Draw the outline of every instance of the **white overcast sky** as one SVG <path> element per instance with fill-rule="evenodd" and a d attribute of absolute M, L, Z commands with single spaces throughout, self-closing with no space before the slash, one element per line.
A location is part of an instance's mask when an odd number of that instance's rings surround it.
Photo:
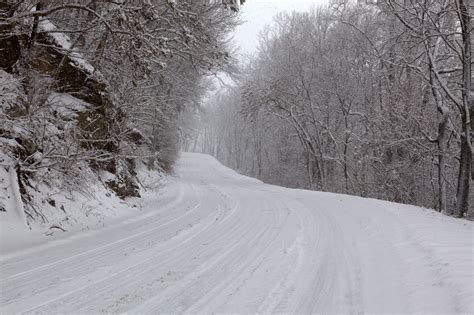
<path fill-rule="evenodd" d="M 267 24 L 271 24 L 274 16 L 278 13 L 284 11 L 290 12 L 293 11 L 308 11 L 311 7 L 316 5 L 327 4 L 330 0 L 246 0 L 245 4 L 241 7 L 243 24 L 238 27 L 234 35 L 234 41 L 236 46 L 240 48 L 241 53 L 246 54 L 251 54 L 255 52 L 258 44 L 258 34 Z"/>

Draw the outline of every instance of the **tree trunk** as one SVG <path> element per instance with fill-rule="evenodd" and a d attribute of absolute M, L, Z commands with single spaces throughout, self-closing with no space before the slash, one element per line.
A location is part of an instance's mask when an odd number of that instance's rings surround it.
<path fill-rule="evenodd" d="M 468 109 L 470 124 L 470 129 L 469 131 L 470 135 L 471 169 L 470 192 L 469 205 L 466 215 L 466 217 L 470 219 L 474 219 L 474 188 L 472 185 L 474 181 L 474 139 L 474 83 L 472 79 L 472 65 L 473 59 L 472 46 L 474 42 L 474 31 L 472 30 L 473 26 L 472 20 L 474 15 L 474 11 L 471 5 L 471 12 L 467 7 L 467 11 L 469 23 L 467 27 L 470 31 L 467 35 L 467 40 L 469 44 L 469 56 L 468 61 L 469 79 L 468 86 L 465 88 L 471 90 L 467 92 L 467 99 L 469 110 Z"/>
<path fill-rule="evenodd" d="M 471 98 L 471 85 L 472 81 L 471 60 L 472 55 L 471 46 L 471 17 L 465 0 L 459 0 L 459 12 L 461 20 L 461 25 L 463 45 L 463 73 L 462 96 L 463 108 L 461 117 L 463 126 L 461 140 L 461 155 L 456 198 L 455 215 L 461 217 L 465 216 L 474 217 L 474 210 L 470 209 L 469 202 L 470 187 L 472 182 L 472 156 L 471 129 L 472 122 L 470 115 L 473 110 Z"/>
<path fill-rule="evenodd" d="M 32 46 L 33 46 L 37 36 L 38 28 L 40 18 L 39 16 L 35 16 L 34 18 L 32 31 L 30 37 L 28 44 L 28 48 L 32 48 Z M 43 4 L 41 1 L 37 3 L 35 9 L 37 11 L 39 11 L 43 9 Z"/>
<path fill-rule="evenodd" d="M 472 154 L 469 143 L 466 137 L 463 134 L 461 137 L 461 157 L 458 176 L 458 182 L 454 215 L 458 217 L 462 217 L 469 212 L 469 216 L 472 216 L 472 210 L 469 209 L 469 198 L 471 179 L 471 168 Z"/>
<path fill-rule="evenodd" d="M 448 120 L 448 116 L 446 113 L 442 113 L 442 119 L 439 125 L 438 137 L 437 141 L 438 149 L 438 175 L 439 211 L 450 216 L 452 211 L 448 210 L 447 203 L 446 175 L 446 167 L 445 156 L 447 147 L 448 137 L 448 132 L 447 128 Z"/>
<path fill-rule="evenodd" d="M 442 98 L 435 83 L 432 64 L 430 64 L 430 82 L 432 94 L 435 101 L 438 112 L 441 116 L 438 126 L 438 135 L 436 140 L 438 152 L 438 210 L 447 215 L 452 215 L 452 209 L 447 207 L 446 170 L 446 154 L 448 146 L 448 134 L 449 108 L 443 104 Z"/>

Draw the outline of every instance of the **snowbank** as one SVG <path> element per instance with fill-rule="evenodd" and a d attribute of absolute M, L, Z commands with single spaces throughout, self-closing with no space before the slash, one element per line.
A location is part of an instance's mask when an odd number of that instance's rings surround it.
<path fill-rule="evenodd" d="M 0 207 L 5 210 L 0 211 L 0 247 L 2 255 L 45 243 L 55 239 L 61 239 L 83 231 L 100 229 L 119 221 L 126 217 L 132 217 L 143 211 L 143 198 L 130 198 L 123 200 L 117 197 L 115 193 L 106 187 L 104 183 L 107 179 L 114 178 L 113 174 L 102 172 L 98 176 L 92 173 L 88 176 L 95 176 L 96 180 L 85 183 L 74 190 L 62 190 L 60 185 L 49 186 L 44 183 L 32 183 L 36 188 L 31 194 L 30 207 L 27 212 L 37 210 L 40 218 L 31 219 L 21 215 L 19 210 L 22 205 L 15 202 L 16 198 L 14 192 L 17 182 L 12 183 L 6 167 L 0 167 Z M 165 176 L 158 171 L 148 170 L 144 162 L 139 161 L 137 167 L 137 175 L 140 185 L 140 195 L 145 197 L 156 194 L 166 180 Z"/>

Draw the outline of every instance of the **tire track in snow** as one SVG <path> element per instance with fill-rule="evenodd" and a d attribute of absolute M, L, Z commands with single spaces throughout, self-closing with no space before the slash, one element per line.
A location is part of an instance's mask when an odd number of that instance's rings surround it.
<path fill-rule="evenodd" d="M 182 279 L 179 286 L 171 287 L 163 292 L 158 296 L 147 301 L 136 308 L 130 310 L 131 313 L 168 312 L 172 310 L 180 312 L 187 312 L 187 310 L 198 298 L 193 292 L 205 292 L 213 287 L 224 279 L 230 270 L 234 271 L 242 265 L 245 267 L 248 262 L 261 252 L 262 245 L 273 235 L 275 231 L 271 225 L 263 226 L 265 225 L 254 224 L 240 237 L 229 239 L 234 242 L 229 244 L 224 252 L 212 256 L 202 264 L 195 270 Z M 242 247 L 252 249 L 244 252 Z M 264 227 L 263 229 L 255 229 L 255 227 Z M 260 220 L 263 222 L 268 223 L 268 220 Z M 243 251 L 246 255 L 242 255 Z M 261 216 L 259 218 L 266 218 Z"/>
<path fill-rule="evenodd" d="M 303 265 L 303 258 L 304 250 L 302 244 L 304 241 L 305 234 L 307 233 L 305 226 L 305 220 L 303 220 L 299 210 L 291 209 L 289 205 L 284 201 L 285 208 L 294 213 L 295 213 L 298 219 L 298 232 L 292 244 L 287 251 L 291 252 L 295 252 L 294 262 L 291 258 L 284 269 L 283 277 L 273 286 L 259 306 L 258 313 L 263 313 L 265 314 L 274 313 L 277 307 L 284 299 L 284 297 L 288 295 L 288 291 L 291 286 L 295 286 L 297 275 L 301 272 Z"/>
<path fill-rule="evenodd" d="M 142 243 L 144 238 L 146 238 L 150 234 L 155 234 L 158 230 L 171 224 L 179 221 L 193 213 L 200 205 L 200 200 L 198 199 L 197 204 L 190 210 L 186 211 L 180 216 L 153 228 L 131 236 L 113 243 L 108 244 L 109 246 L 102 247 L 93 251 L 89 251 L 82 254 L 69 257 L 67 261 L 73 261 L 75 264 L 65 264 L 68 266 L 66 270 L 61 270 L 68 274 L 81 274 L 77 269 L 87 269 L 81 273 L 86 274 L 94 270 L 100 263 L 100 259 L 104 259 L 106 262 L 110 257 L 111 253 L 118 250 L 120 255 L 125 244 L 121 244 L 127 241 L 132 240 L 137 243 Z M 7 293 L 2 295 L 2 304 L 7 304 L 8 300 L 7 294 L 14 295 L 14 292 L 18 291 L 23 292 L 22 287 L 28 288 L 37 283 L 51 278 L 51 273 L 44 270 L 48 267 L 51 268 L 64 264 L 65 260 L 61 260 L 47 266 L 41 266 L 33 270 L 29 270 L 22 274 L 23 277 L 32 272 L 41 272 L 39 277 L 33 277 L 29 280 L 22 280 L 20 288 L 15 284 L 18 282 L 12 282 L 11 280 L 16 280 L 17 277 L 13 276 L 9 281 L 13 283 L 2 283 L 2 289 Z M 43 282 L 43 287 L 37 288 L 41 291 L 31 292 L 31 293 L 36 295 L 47 289 L 54 284 L 44 286 Z M 100 253 L 100 255 L 90 255 L 99 251 L 99 249 L 108 249 Z M 88 261 L 93 261 L 95 264 L 88 264 Z M 133 243 L 128 243 L 128 247 L 133 246 Z M 58 274 L 56 270 L 53 274 Z"/>
<path fill-rule="evenodd" d="M 125 287 L 136 275 L 140 281 L 139 275 L 143 275 L 147 278 L 146 273 L 152 273 L 152 269 L 141 268 L 137 268 L 140 267 L 145 266 L 153 260 L 167 252 L 160 251 L 157 256 L 151 257 L 145 261 L 143 261 L 139 264 L 133 266 L 132 265 L 133 269 L 139 270 L 139 274 L 131 273 L 132 268 L 128 268 L 112 275 L 99 280 L 89 284 L 83 287 L 63 295 L 58 298 L 51 300 L 44 304 L 50 304 L 57 301 L 62 303 L 58 304 L 63 304 L 63 299 L 66 297 L 71 296 L 72 301 L 68 301 L 68 303 L 75 303 L 77 298 L 76 293 L 80 291 L 87 293 L 87 289 L 95 286 L 93 289 L 100 292 L 107 289 L 107 282 L 115 278 L 120 278 L 120 281 L 124 283 L 121 285 L 114 281 L 114 287 Z M 173 251 L 184 255 L 175 258 L 166 260 L 171 260 L 170 265 L 174 266 L 177 263 L 185 259 L 185 255 L 190 253 L 184 249 L 180 251 L 179 244 L 177 246 L 176 244 L 169 248 L 168 253 Z M 189 238 L 186 242 L 182 242 L 181 245 L 185 243 L 198 237 L 200 233 L 196 233 Z M 97 284 L 104 284 L 104 288 L 97 288 Z M 210 223 L 207 227 L 213 226 L 214 220 L 210 220 Z M 235 209 L 231 210 L 231 214 L 235 214 Z M 152 264 L 147 267 L 155 268 Z M 38 309 L 36 308 L 30 310 L 38 311 Z M 122 273 L 127 273 L 127 275 L 123 276 Z"/>
<path fill-rule="evenodd" d="M 272 211 L 272 214 L 278 214 L 278 218 L 270 229 L 277 234 L 268 236 L 269 243 L 264 246 L 255 249 L 256 253 L 253 257 L 252 252 L 250 249 L 244 263 L 237 267 L 232 268 L 230 273 L 221 277 L 221 281 L 212 287 L 206 294 L 201 297 L 185 310 L 186 313 L 209 313 L 217 311 L 220 312 L 219 307 L 231 299 L 242 287 L 250 278 L 254 277 L 256 272 L 263 264 L 268 257 L 271 251 L 275 249 L 272 245 L 279 241 L 279 237 L 282 231 L 283 225 L 286 219 L 280 215 L 282 211 L 272 210 L 261 210 L 264 211 Z M 263 209 L 273 209 L 269 205 L 271 203 L 263 197 L 264 203 Z M 269 225 L 270 221 L 264 219 L 265 225 Z M 219 300 L 218 304 L 214 303 Z"/>
<path fill-rule="evenodd" d="M 141 231 L 120 239 L 107 243 L 101 246 L 95 247 L 89 250 L 83 251 L 77 254 L 74 254 L 65 258 L 53 261 L 53 262 L 34 267 L 21 272 L 15 273 L 7 277 L 0 279 L 0 285 L 9 280 L 26 275 L 33 272 L 41 270 L 46 268 L 53 267 L 71 260 L 86 256 L 121 243 L 154 231 L 163 226 L 156 227 L 143 231 L 143 224 L 142 220 L 146 219 L 149 220 L 149 215 L 142 216 L 138 223 Z M 21 263 L 22 259 L 21 254 L 12 258 L 2 259 L 1 268 L 3 273 L 12 273 L 8 269 L 9 266 L 16 266 L 19 262 Z M 156 214 L 154 213 L 151 215 L 155 216 L 167 210 L 175 208 L 183 201 L 184 191 L 182 188 L 183 184 L 181 184 L 179 196 L 169 204 L 165 205 L 164 209 Z M 126 228 L 126 226 L 120 226 L 116 228 Z M 171 221 L 177 221 L 174 216 Z M 62 244 L 58 244 L 59 248 Z M 6 264 L 2 262 L 6 260 Z M 196 196 L 198 195 L 194 192 L 193 192 Z M 154 222 L 149 224 L 156 223 Z"/>

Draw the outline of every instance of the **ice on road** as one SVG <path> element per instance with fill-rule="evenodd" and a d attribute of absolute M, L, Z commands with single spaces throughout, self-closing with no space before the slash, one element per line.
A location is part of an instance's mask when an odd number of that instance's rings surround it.
<path fill-rule="evenodd" d="M 380 312 L 474 313 L 473 261 L 474 257 L 473 222 L 443 216 L 433 211 L 381 201 L 335 194 L 286 189 L 269 185 L 237 174 L 206 155 L 183 153 L 176 170 L 176 178 L 167 189 L 168 195 L 146 200 L 148 209 L 139 216 L 105 229 L 15 253 L 2 253 L 0 260 L 1 314 L 26 313 L 44 314 L 117 312 L 138 313 L 202 313 L 221 312 L 244 313 L 341 313 Z"/>

